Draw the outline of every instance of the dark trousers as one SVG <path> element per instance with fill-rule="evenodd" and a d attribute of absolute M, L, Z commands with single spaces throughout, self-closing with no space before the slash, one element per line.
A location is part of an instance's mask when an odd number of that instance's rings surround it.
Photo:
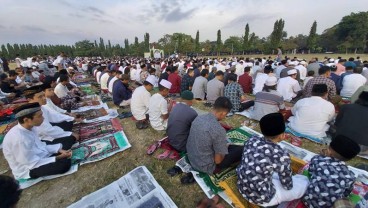
<path fill-rule="evenodd" d="M 37 178 L 45 176 L 53 175 L 58 174 L 62 174 L 66 172 L 70 169 L 71 165 L 71 159 L 67 159 L 63 158 L 65 159 L 56 160 L 55 162 L 40 166 L 41 167 L 35 168 L 30 170 L 30 177 L 33 178 Z"/>
<path fill-rule="evenodd" d="M 215 172 L 225 169 L 232 166 L 232 165 L 237 163 L 241 161 L 243 150 L 244 146 L 233 145 L 229 145 L 228 149 L 228 153 L 229 154 L 225 155 L 224 159 L 221 163 L 216 166 L 216 168 Z"/>
<path fill-rule="evenodd" d="M 62 144 L 62 148 L 63 150 L 67 150 L 71 149 L 71 148 L 76 141 L 76 138 L 73 136 L 66 136 L 68 137 L 57 138 L 52 141 L 44 141 L 45 143 L 49 145 L 54 144 L 58 144 L 58 143 Z"/>
<path fill-rule="evenodd" d="M 240 107 L 239 112 L 241 112 L 248 109 L 249 108 L 253 106 L 254 106 L 255 103 L 254 100 L 250 100 L 252 101 L 248 101 L 244 103 L 240 103 L 241 106 Z"/>
<path fill-rule="evenodd" d="M 53 126 L 57 126 L 61 128 L 65 131 L 72 131 L 73 125 L 73 121 L 67 122 L 68 121 L 64 121 L 60 123 L 51 123 L 51 122 L 49 123 Z"/>

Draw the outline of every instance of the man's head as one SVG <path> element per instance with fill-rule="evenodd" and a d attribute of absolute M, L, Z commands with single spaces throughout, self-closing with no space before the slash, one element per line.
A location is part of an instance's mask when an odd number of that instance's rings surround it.
<path fill-rule="evenodd" d="M 361 74 L 363 69 L 361 68 L 363 67 L 358 66 L 353 69 L 353 73 L 360 74 Z"/>
<path fill-rule="evenodd" d="M 215 102 L 213 106 L 213 113 L 217 119 L 219 121 L 224 119 L 231 110 L 233 106 L 232 105 L 231 101 L 226 97 L 220 97 L 216 99 Z"/>
<path fill-rule="evenodd" d="M 53 88 L 55 88 L 57 84 L 56 82 L 56 78 L 52 76 L 46 76 L 44 80 L 44 84 L 48 84 L 49 85 Z"/>
<path fill-rule="evenodd" d="M 13 178 L 9 176 L 4 175 L 0 175 L 0 207 L 5 207 L 7 208 L 16 207 L 16 205 L 20 199 L 21 193 L 22 193 L 22 189 L 20 189 L 18 182 Z"/>
<path fill-rule="evenodd" d="M 260 126 L 262 134 L 267 138 L 268 138 L 274 141 L 275 142 L 279 142 L 277 141 L 281 140 L 281 136 L 284 134 L 285 128 L 285 124 L 284 119 L 281 113 L 270 113 L 272 114 L 268 114 L 262 117 L 260 121 Z"/>
<path fill-rule="evenodd" d="M 248 66 L 244 68 L 244 73 L 245 73 L 249 74 L 251 69 L 252 68 Z"/>
<path fill-rule="evenodd" d="M 353 158 L 361 151 L 360 147 L 356 142 L 351 139 L 347 137 L 342 135 L 337 135 L 331 142 L 329 146 L 328 153 L 325 155 L 332 157 L 334 157 L 340 160 L 345 161 L 351 160 Z"/>
<path fill-rule="evenodd" d="M 223 80 L 224 76 L 224 72 L 220 71 L 217 71 L 215 74 L 216 78 L 221 81 Z"/>
<path fill-rule="evenodd" d="M 264 68 L 264 73 L 266 74 L 270 74 L 273 70 L 271 65 L 266 65 Z"/>
<path fill-rule="evenodd" d="M 320 76 L 323 76 L 327 78 L 328 77 L 330 77 L 331 69 L 329 66 L 323 66 L 319 68 L 318 72 Z"/>
<path fill-rule="evenodd" d="M 353 72 L 353 67 L 349 65 L 350 66 L 347 66 L 345 67 L 346 71 Z"/>
<path fill-rule="evenodd" d="M 34 126 L 40 126 L 42 123 L 44 119 L 42 115 L 42 112 L 39 104 L 37 103 L 27 103 L 29 104 L 25 104 L 15 109 L 13 112 L 19 123 L 25 126 L 30 128 Z"/>
<path fill-rule="evenodd" d="M 177 66 L 173 66 L 171 70 L 172 73 L 178 74 L 179 72 L 179 71 Z"/>
<path fill-rule="evenodd" d="M 125 74 L 122 74 L 120 78 L 121 82 L 125 85 L 129 85 L 130 78 L 129 75 Z"/>
<path fill-rule="evenodd" d="M 59 78 L 59 82 L 63 85 L 65 86 L 66 85 L 69 83 L 69 79 L 68 75 L 64 74 L 61 74 Z"/>
<path fill-rule="evenodd" d="M 187 74 L 191 77 L 195 76 L 194 75 L 194 69 L 193 68 L 189 68 L 187 72 Z"/>
<path fill-rule="evenodd" d="M 156 81 L 155 80 L 153 76 L 148 76 L 146 80 L 143 82 L 143 86 L 145 87 L 147 91 L 152 91 L 154 85 Z"/>
<path fill-rule="evenodd" d="M 209 73 L 209 70 L 207 69 L 203 69 L 200 74 L 201 76 L 207 78 Z"/>
<path fill-rule="evenodd" d="M 54 96 L 55 95 L 54 90 L 54 89 L 50 84 L 46 84 L 44 83 L 40 88 L 42 89 L 46 98 L 50 98 Z"/>
<path fill-rule="evenodd" d="M 313 77 L 315 73 L 312 69 L 311 71 L 308 71 L 307 74 L 308 77 Z"/>
<path fill-rule="evenodd" d="M 326 84 L 314 84 L 312 88 L 312 96 L 315 96 L 322 97 L 326 99 L 327 99 L 328 92 L 328 88 Z"/>
<path fill-rule="evenodd" d="M 291 78 L 296 79 L 297 75 L 297 70 L 296 69 L 292 69 L 288 71 L 287 72 L 288 76 L 293 77 Z"/>
<path fill-rule="evenodd" d="M 15 80 L 16 79 L 18 74 L 17 73 L 15 70 L 11 70 L 7 73 L 9 73 L 9 79 L 11 80 Z"/>
<path fill-rule="evenodd" d="M 159 90 L 160 94 L 164 97 L 168 96 L 169 92 L 170 88 L 171 90 L 172 83 L 164 79 L 162 79 L 159 84 Z"/>
<path fill-rule="evenodd" d="M 227 75 L 228 81 L 231 82 L 236 82 L 237 80 L 237 76 L 238 75 L 234 74 L 231 73 Z"/>
<path fill-rule="evenodd" d="M 40 105 L 45 105 L 46 103 L 46 99 L 45 94 L 39 86 L 33 86 L 23 91 L 24 96 L 27 98 L 28 102 L 33 103 L 38 103 Z"/>
<path fill-rule="evenodd" d="M 181 97 L 182 101 L 186 103 L 187 105 L 192 106 L 193 102 L 193 100 L 194 96 L 192 92 L 188 90 L 185 90 L 187 91 L 183 91 L 181 94 Z"/>
<path fill-rule="evenodd" d="M 120 78 L 123 73 L 120 71 L 116 71 L 115 73 L 115 77 L 118 78 Z"/>

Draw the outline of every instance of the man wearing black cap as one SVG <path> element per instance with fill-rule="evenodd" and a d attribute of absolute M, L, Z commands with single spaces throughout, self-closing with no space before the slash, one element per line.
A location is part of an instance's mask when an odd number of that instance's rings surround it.
<path fill-rule="evenodd" d="M 261 118 L 260 123 L 261 132 L 265 137 L 253 136 L 245 143 L 242 159 L 240 164 L 237 168 L 238 181 L 237 183 L 239 192 L 241 193 L 243 197 L 252 203 L 264 207 L 273 206 L 286 201 L 291 201 L 300 198 L 304 193 L 308 185 L 308 180 L 305 176 L 299 175 L 292 176 L 292 171 L 290 167 L 291 160 L 289 154 L 277 144 L 284 138 L 285 124 L 281 113 L 272 113 Z"/>
<path fill-rule="evenodd" d="M 15 117 L 17 118 L 19 123 L 11 129 L 5 136 L 3 144 L 3 153 L 11 169 L 13 174 L 16 179 L 23 179 L 36 178 L 50 175 L 66 173 L 71 167 L 71 161 L 70 159 L 72 155 L 71 151 L 62 150 L 62 144 L 54 144 L 48 145 L 40 140 L 33 127 L 40 126 L 44 120 L 40 106 L 38 103 L 28 103 L 14 110 Z"/>
<path fill-rule="evenodd" d="M 359 145 L 349 138 L 341 135 L 334 138 L 327 149 L 322 150 L 322 155 L 317 155 L 312 158 L 308 168 L 308 171 L 310 175 L 310 183 L 302 200 L 307 207 L 320 208 L 331 208 L 336 200 L 346 197 L 351 193 L 355 179 L 354 172 L 350 171 L 344 161 L 347 161 L 353 158 L 359 153 L 360 149 Z"/>

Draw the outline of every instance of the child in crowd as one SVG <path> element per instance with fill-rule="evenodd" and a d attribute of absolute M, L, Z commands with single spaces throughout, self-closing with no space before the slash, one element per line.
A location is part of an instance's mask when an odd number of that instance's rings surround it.
<path fill-rule="evenodd" d="M 251 137 L 245 144 L 242 159 L 240 165 L 236 168 L 238 179 L 237 183 L 239 191 L 245 199 L 254 204 L 264 207 L 274 206 L 286 201 L 291 201 L 302 197 L 306 190 L 309 182 L 307 177 L 300 175 L 292 176 L 292 171 L 290 166 L 291 160 L 289 154 L 276 143 L 280 142 L 284 137 L 285 125 L 283 117 L 281 113 L 271 113 L 261 118 L 260 123 L 261 132 L 265 137 L 255 136 Z"/>
<path fill-rule="evenodd" d="M 308 171 L 310 175 L 310 183 L 305 194 L 302 199 L 303 203 L 310 208 L 325 208 L 332 207 L 335 201 L 348 196 L 352 190 L 355 179 L 354 173 L 349 170 L 345 162 L 355 157 L 360 152 L 360 148 L 358 144 L 349 138 L 341 135 L 334 138 L 327 149 L 322 150 L 322 155 L 317 155 L 312 158 L 308 168 Z"/>

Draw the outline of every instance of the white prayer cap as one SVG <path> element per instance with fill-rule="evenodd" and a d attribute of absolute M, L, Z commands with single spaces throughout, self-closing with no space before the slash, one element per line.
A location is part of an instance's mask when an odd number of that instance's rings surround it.
<path fill-rule="evenodd" d="M 305 61 L 301 61 L 300 64 L 305 65 L 307 63 Z"/>
<path fill-rule="evenodd" d="M 287 73 L 288 75 L 292 75 L 297 74 L 297 70 L 295 69 L 291 69 L 293 70 L 289 70 Z"/>
<path fill-rule="evenodd" d="M 270 76 L 266 79 L 265 84 L 267 86 L 273 86 L 277 84 L 277 78 L 274 76 Z"/>
<path fill-rule="evenodd" d="M 291 61 L 290 60 L 289 65 L 295 65 L 293 66 L 297 65 L 296 62 L 292 61 Z"/>
<path fill-rule="evenodd" d="M 220 62 L 225 65 L 226 65 L 226 62 L 224 61 Z"/>
<path fill-rule="evenodd" d="M 146 81 L 153 85 L 155 85 L 156 81 L 154 76 L 148 76 L 146 79 Z"/>
<path fill-rule="evenodd" d="M 335 60 L 331 58 L 332 59 L 329 59 L 330 64 L 331 63 L 334 63 Z"/>
<path fill-rule="evenodd" d="M 170 89 L 172 85 L 172 83 L 164 79 L 162 79 L 159 84 L 164 87 L 168 89 Z"/>
<path fill-rule="evenodd" d="M 68 69 L 75 69 L 73 67 L 69 66 Z"/>

